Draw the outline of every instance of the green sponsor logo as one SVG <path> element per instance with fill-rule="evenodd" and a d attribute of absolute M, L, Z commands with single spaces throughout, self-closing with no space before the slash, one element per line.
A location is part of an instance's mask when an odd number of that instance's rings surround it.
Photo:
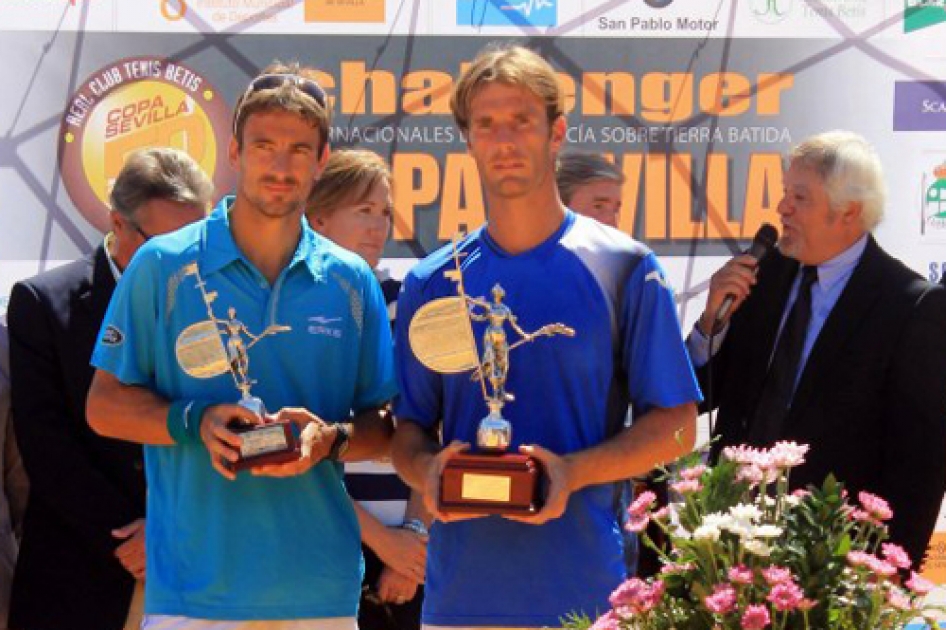
<path fill-rule="evenodd" d="M 905 0 L 904 19 L 904 32 L 908 33 L 940 23 L 946 22 L 946 0 Z"/>

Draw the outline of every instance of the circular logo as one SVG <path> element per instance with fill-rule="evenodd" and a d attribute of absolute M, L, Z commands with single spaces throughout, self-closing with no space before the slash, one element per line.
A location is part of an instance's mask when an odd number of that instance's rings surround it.
<path fill-rule="evenodd" d="M 653 8 L 664 8 L 670 5 L 674 0 L 644 0 L 645 4 Z"/>
<path fill-rule="evenodd" d="M 60 129 L 59 144 L 59 169 L 67 191 L 80 213 L 94 226 L 104 232 L 109 229 L 108 200 L 111 188 L 128 155 L 137 149 L 163 146 L 184 150 L 195 159 L 220 190 L 228 190 L 233 176 L 226 164 L 226 147 L 229 140 L 229 109 L 215 88 L 202 76 L 182 64 L 155 57 L 135 57 L 116 61 L 88 77 L 66 106 Z"/>

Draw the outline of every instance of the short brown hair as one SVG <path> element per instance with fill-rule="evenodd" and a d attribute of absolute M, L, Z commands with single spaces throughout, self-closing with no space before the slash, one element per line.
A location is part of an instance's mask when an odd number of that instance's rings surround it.
<path fill-rule="evenodd" d="M 602 180 L 611 181 L 622 186 L 626 178 L 620 169 L 600 154 L 573 152 L 569 151 L 559 156 L 556 174 L 557 184 L 562 201 L 566 204 L 570 203 L 576 191 L 583 185 Z"/>
<path fill-rule="evenodd" d="M 306 206 L 306 213 L 310 218 L 319 217 L 328 217 L 343 205 L 360 203 L 367 197 L 372 189 L 380 182 L 385 182 L 390 186 L 392 182 L 392 174 L 384 159 L 375 152 L 364 149 L 344 149 L 332 152 L 320 177 L 313 187 Z"/>
<path fill-rule="evenodd" d="M 506 85 L 525 88 L 536 96 L 544 103 L 549 124 L 564 115 L 564 94 L 555 71 L 550 64 L 535 52 L 522 46 L 512 45 L 491 45 L 479 53 L 455 85 L 450 104 L 456 123 L 464 133 L 469 129 L 470 103 L 477 93 L 487 84 L 497 82 Z"/>
<path fill-rule="evenodd" d="M 324 91 L 318 83 L 315 69 L 302 66 L 297 62 L 286 64 L 276 61 L 265 68 L 251 81 L 246 91 L 238 99 L 234 109 L 233 133 L 239 147 L 242 148 L 243 132 L 247 119 L 255 113 L 278 111 L 294 113 L 316 128 L 319 132 L 318 154 L 322 155 L 327 144 L 331 119 L 331 114 L 324 97 Z M 268 75 L 298 77 L 312 83 L 323 95 L 322 104 L 291 80 L 287 80 L 275 88 L 253 90 L 254 83 Z"/>
<path fill-rule="evenodd" d="M 128 157 L 116 180 L 110 193 L 110 207 L 130 221 L 135 221 L 138 210 L 148 202 L 157 199 L 206 207 L 212 200 L 214 188 L 212 182 L 193 158 L 185 152 L 171 148 L 157 147 L 137 150 Z"/>

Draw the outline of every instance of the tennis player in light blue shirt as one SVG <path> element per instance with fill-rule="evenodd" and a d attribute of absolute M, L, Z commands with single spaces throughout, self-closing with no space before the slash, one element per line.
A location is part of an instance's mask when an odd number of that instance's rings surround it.
<path fill-rule="evenodd" d="M 223 199 L 208 219 L 169 235 L 151 240 L 138 253 L 120 281 L 105 319 L 92 363 L 98 368 L 88 402 L 89 422 L 100 434 L 145 443 L 148 499 L 145 623 L 147 628 L 234 629 L 268 628 L 354 629 L 361 577 L 360 531 L 342 482 L 342 460 L 375 458 L 386 451 L 392 428 L 383 406 L 395 394 L 389 325 L 381 289 L 365 262 L 313 232 L 303 218 L 303 204 L 326 159 L 328 114 L 322 89 L 297 68 L 270 68 L 250 84 L 237 106 L 229 159 L 240 175 L 236 197 Z M 231 421 L 259 422 L 257 415 L 238 404 L 241 383 L 263 401 L 276 419 L 291 421 L 304 435 L 302 457 L 234 474 L 225 464 L 236 460 L 242 437 L 230 430 Z"/>

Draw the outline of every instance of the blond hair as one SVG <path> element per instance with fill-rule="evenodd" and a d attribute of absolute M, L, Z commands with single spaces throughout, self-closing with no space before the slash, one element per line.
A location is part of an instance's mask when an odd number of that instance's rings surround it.
<path fill-rule="evenodd" d="M 364 149 L 343 149 L 332 152 L 320 177 L 314 186 L 306 205 L 306 213 L 310 218 L 327 217 L 343 206 L 362 202 L 380 181 L 392 185 L 392 174 L 387 164 L 381 156 L 372 151 Z"/>

